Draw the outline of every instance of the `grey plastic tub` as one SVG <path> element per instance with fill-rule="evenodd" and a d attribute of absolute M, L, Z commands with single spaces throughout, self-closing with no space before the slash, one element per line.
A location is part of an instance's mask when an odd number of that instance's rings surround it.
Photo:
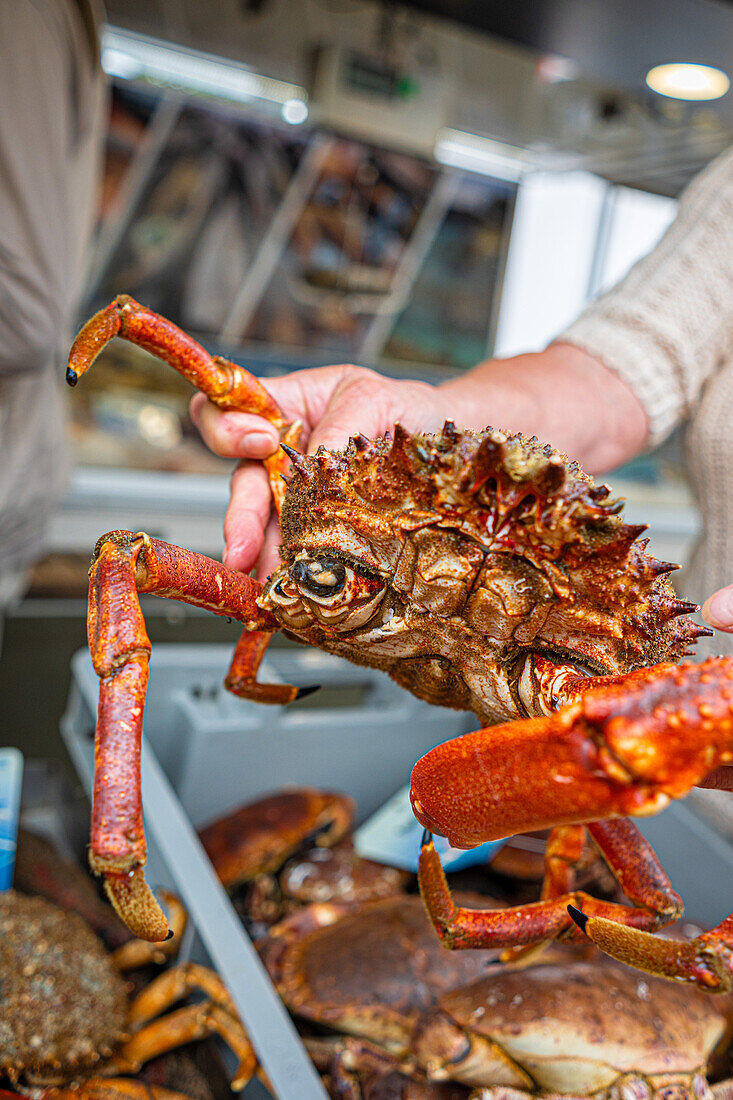
<path fill-rule="evenodd" d="M 434 744 L 477 726 L 472 716 L 422 704 L 381 674 L 352 666 L 314 650 L 271 650 L 260 679 L 324 685 L 322 692 L 288 708 L 258 706 L 232 697 L 220 686 L 232 652 L 228 646 L 154 646 L 146 711 L 143 765 L 143 801 L 149 848 L 149 882 L 177 890 L 188 907 L 195 932 L 193 954 L 216 968 L 226 982 L 280 1100 L 322 1100 L 326 1096 L 291 1023 L 196 836 L 195 828 L 244 802 L 289 783 L 306 784 L 348 792 L 357 800 L 357 820 L 362 821 L 408 780 L 412 763 Z M 709 928 L 733 909 L 733 846 L 679 802 L 657 817 L 637 820 L 686 902 L 686 918 Z M 78 773 L 90 791 L 98 684 L 86 651 L 79 651 L 72 660 L 72 685 L 61 729 Z M 244 1092 L 247 1100 L 269 1095 L 256 1081 Z"/>
<path fill-rule="evenodd" d="M 434 744 L 467 730 L 474 720 L 468 715 L 422 704 L 378 672 L 355 667 L 314 650 L 272 650 L 259 679 L 323 685 L 321 692 L 287 708 L 256 705 L 237 699 L 221 686 L 233 650 L 227 646 L 162 645 L 154 646 L 144 724 L 143 803 L 149 850 L 148 879 L 153 885 L 175 889 L 187 906 L 195 932 L 194 955 L 217 969 L 226 982 L 279 1100 L 322 1100 L 327 1096 L 262 965 L 199 843 L 195 828 L 232 808 L 291 782 L 347 792 L 356 799 L 358 821 L 369 815 L 408 779 L 413 762 Z M 60 729 L 86 790 L 91 791 L 98 682 L 86 649 L 72 658 L 72 685 Z M 246 1089 L 247 1100 L 268 1094 L 256 1081 Z"/>

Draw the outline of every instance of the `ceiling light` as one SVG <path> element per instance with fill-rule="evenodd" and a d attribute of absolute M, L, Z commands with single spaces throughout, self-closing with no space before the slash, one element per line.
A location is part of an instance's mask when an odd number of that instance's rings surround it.
<path fill-rule="evenodd" d="M 284 118 L 286 105 L 298 103 L 307 116 L 307 92 L 300 86 L 256 73 L 240 63 L 107 25 L 102 33 L 102 67 L 109 76 L 131 80 L 139 80 L 197 95 L 202 95 L 237 103 L 268 102 L 280 106 Z"/>
<path fill-rule="evenodd" d="M 530 165 L 526 151 L 506 143 L 477 135 L 452 129 L 442 129 L 437 135 L 434 151 L 435 159 L 446 165 L 480 173 L 511 182 L 517 182 Z"/>
<path fill-rule="evenodd" d="M 651 89 L 660 94 L 676 99 L 701 101 L 717 99 L 725 95 L 730 86 L 730 80 L 726 73 L 719 69 L 704 65 L 684 63 L 670 63 L 654 67 L 647 73 L 646 82 Z"/>
<path fill-rule="evenodd" d="M 575 61 L 558 55 L 546 54 L 538 59 L 535 68 L 536 77 L 541 84 L 554 84 L 575 81 L 580 76 L 580 67 Z"/>
<path fill-rule="evenodd" d="M 281 109 L 281 114 L 284 121 L 292 125 L 299 125 L 306 121 L 309 113 L 307 104 L 301 98 L 290 98 L 284 103 Z"/>

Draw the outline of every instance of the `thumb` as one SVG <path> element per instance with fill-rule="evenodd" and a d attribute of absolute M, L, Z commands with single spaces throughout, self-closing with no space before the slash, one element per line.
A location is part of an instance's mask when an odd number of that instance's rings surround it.
<path fill-rule="evenodd" d="M 371 438 L 379 437 L 394 426 L 397 410 L 388 385 L 384 379 L 366 373 L 362 376 L 345 380 L 336 387 L 321 418 L 311 433 L 308 449 L 311 454 L 321 445 L 329 450 L 343 449 L 348 443 L 349 437 L 361 433 Z"/>
<path fill-rule="evenodd" d="M 702 617 L 713 627 L 733 634 L 733 585 L 729 585 L 713 593 L 704 603 L 702 609 Z"/>

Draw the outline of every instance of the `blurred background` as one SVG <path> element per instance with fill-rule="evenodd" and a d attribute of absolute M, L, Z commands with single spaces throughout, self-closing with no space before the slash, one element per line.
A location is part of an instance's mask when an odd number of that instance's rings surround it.
<path fill-rule="evenodd" d="M 342 362 L 365 364 L 391 375 L 440 381 L 488 356 L 539 349 L 654 245 L 674 217 L 678 192 L 733 136 L 733 102 L 725 75 L 733 71 L 733 4 L 719 0 L 513 0 L 426 0 L 398 3 L 326 0 L 108 0 L 101 45 L 110 98 L 103 179 L 79 322 L 123 291 L 164 314 L 217 352 L 266 377 L 301 367 Z M 189 386 L 171 370 L 128 342 L 115 341 L 67 402 L 75 471 L 28 591 L 5 616 L 0 683 L 10 742 L 47 755 L 67 693 L 69 655 L 84 643 L 86 568 L 95 539 L 107 529 L 131 527 L 219 558 L 231 465 L 206 451 L 188 417 Z M 650 522 L 653 548 L 660 557 L 682 562 L 698 525 L 684 482 L 684 458 L 674 438 L 611 476 L 612 488 L 629 499 L 630 519 Z M 238 627 L 166 601 L 143 600 L 152 640 L 235 641 Z M 708 67 L 651 73 L 670 61 Z"/>

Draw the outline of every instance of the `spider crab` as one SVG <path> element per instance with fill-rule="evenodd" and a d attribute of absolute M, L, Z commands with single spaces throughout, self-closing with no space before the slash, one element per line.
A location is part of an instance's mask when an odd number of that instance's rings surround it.
<path fill-rule="evenodd" d="M 90 570 L 89 643 L 100 684 L 90 862 L 119 913 L 138 936 L 158 941 L 168 934 L 165 918 L 144 880 L 145 847 L 140 798 L 140 740 L 150 647 L 139 605 L 139 591 L 180 599 L 244 623 L 226 685 L 242 697 L 281 705 L 298 697 L 300 688 L 258 683 L 257 670 L 273 631 L 389 673 L 400 685 L 430 703 L 472 710 L 485 728 L 434 749 L 415 766 L 411 783 L 415 813 L 427 829 L 419 869 L 423 897 L 434 924 L 448 947 L 492 946 L 521 951 L 554 938 L 577 939 L 581 927 L 606 953 L 649 972 L 696 983 L 708 990 L 730 989 L 733 979 L 733 916 L 689 943 L 649 935 L 681 914 L 681 901 L 652 850 L 628 817 L 655 813 L 733 758 L 733 657 L 678 664 L 704 629 L 687 617 L 697 606 L 678 600 L 666 576 L 675 567 L 648 554 L 642 528 L 622 521 L 621 505 L 561 453 L 535 440 L 490 429 L 474 434 L 447 422 L 440 435 L 410 435 L 397 424 L 392 435 L 372 441 L 358 434 L 343 452 L 298 453 L 299 425 L 289 423 L 265 389 L 241 367 L 212 356 L 177 327 L 124 295 L 86 323 L 71 349 L 67 380 L 74 385 L 110 338 L 120 335 L 166 360 L 221 408 L 257 412 L 279 428 L 283 449 L 266 460 L 282 533 L 282 564 L 264 584 L 202 556 L 134 532 L 110 532 L 98 541 Z M 551 827 L 541 901 L 518 908 L 475 913 L 453 905 L 429 832 L 444 833 L 456 846 Z M 575 868 L 587 828 L 631 904 L 601 902 L 575 888 Z"/>

